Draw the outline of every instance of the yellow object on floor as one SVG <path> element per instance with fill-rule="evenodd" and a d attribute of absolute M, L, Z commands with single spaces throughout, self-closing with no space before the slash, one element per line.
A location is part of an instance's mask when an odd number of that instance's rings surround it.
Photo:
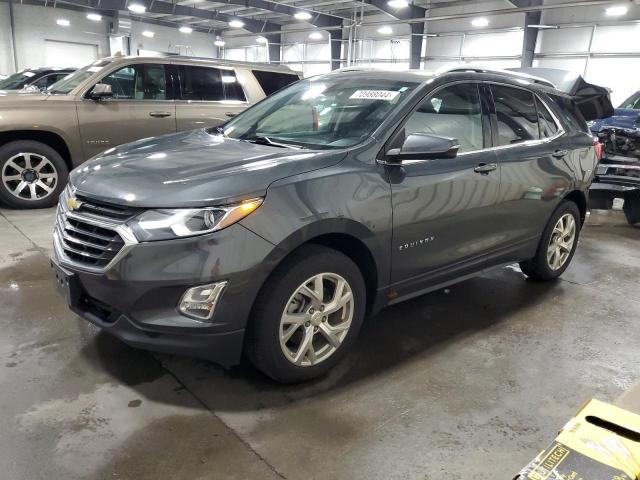
<path fill-rule="evenodd" d="M 640 415 L 597 400 L 591 400 L 564 427 L 551 445 L 541 453 L 514 478 L 520 480 L 640 480 Z"/>

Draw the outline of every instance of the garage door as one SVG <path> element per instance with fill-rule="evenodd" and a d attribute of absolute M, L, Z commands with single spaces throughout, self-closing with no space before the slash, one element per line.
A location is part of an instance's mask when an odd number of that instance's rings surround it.
<path fill-rule="evenodd" d="M 92 62 L 98 58 L 98 46 L 93 44 L 88 44 L 50 40 L 45 40 L 46 66 L 55 67 L 81 67 Z"/>

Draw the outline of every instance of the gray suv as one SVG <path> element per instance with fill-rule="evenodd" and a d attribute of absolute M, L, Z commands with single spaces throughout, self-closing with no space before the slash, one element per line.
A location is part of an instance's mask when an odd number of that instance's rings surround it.
<path fill-rule="evenodd" d="M 528 277 L 546 281 L 562 275 L 572 259 L 586 212 L 586 197 L 597 161 L 593 140 L 575 100 L 545 81 L 521 75 L 478 71 L 451 72 L 433 77 L 420 72 L 376 72 L 356 69 L 340 71 L 298 82 L 255 105 L 220 127 L 143 140 L 109 150 L 73 171 L 58 208 L 52 263 L 59 289 L 74 312 L 133 346 L 196 356 L 226 365 L 237 364 L 244 351 L 257 367 L 279 382 L 298 382 L 323 374 L 343 358 L 354 342 L 364 318 L 387 306 L 465 279 L 489 268 L 517 262 Z"/>
<path fill-rule="evenodd" d="M 66 184 L 69 171 L 91 157 L 109 148 L 138 139 L 197 128 L 219 125 L 275 91 L 298 80 L 301 75 L 284 67 L 175 56 L 156 58 L 118 56 L 96 61 L 51 86 L 45 94 L 0 96 L 0 201 L 14 208 L 40 208 L 54 205 Z"/>

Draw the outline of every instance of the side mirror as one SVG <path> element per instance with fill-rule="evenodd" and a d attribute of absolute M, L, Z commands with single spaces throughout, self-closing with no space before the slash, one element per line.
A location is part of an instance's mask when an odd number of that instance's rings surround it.
<path fill-rule="evenodd" d="M 90 94 L 90 98 L 97 101 L 100 100 L 113 97 L 113 93 L 111 85 L 107 84 L 97 83 L 93 88 Z"/>
<path fill-rule="evenodd" d="M 457 139 L 453 138 L 423 133 L 413 133 L 408 136 L 403 143 L 402 147 L 391 149 L 386 153 L 387 160 L 399 162 L 403 160 L 418 159 L 454 158 L 457 154 L 459 143 Z"/>

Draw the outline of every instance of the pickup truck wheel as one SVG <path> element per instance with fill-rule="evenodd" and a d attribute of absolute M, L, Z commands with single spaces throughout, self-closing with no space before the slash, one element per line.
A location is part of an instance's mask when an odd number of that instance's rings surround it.
<path fill-rule="evenodd" d="M 640 224 L 640 192 L 633 192 L 633 194 L 626 195 L 623 207 L 623 210 L 628 223 L 632 225 Z"/>
<path fill-rule="evenodd" d="M 0 147 L 0 200 L 9 206 L 15 208 L 43 208 L 55 205 L 62 190 L 67 182 L 68 170 L 64 160 L 54 149 L 40 142 L 34 141 L 14 141 Z"/>
<path fill-rule="evenodd" d="M 581 228 L 580 213 L 577 205 L 573 202 L 564 200 L 559 206 L 551 217 L 542 235 L 535 257 L 529 260 L 520 263 L 521 270 L 529 277 L 536 280 L 551 280 L 559 277 L 569 266 L 576 249 Z"/>
<path fill-rule="evenodd" d="M 364 317 L 366 301 L 366 290 L 361 271 L 350 258 L 340 252 L 318 245 L 309 245 L 303 247 L 284 260 L 266 282 L 254 305 L 247 343 L 248 355 L 256 367 L 275 380 L 282 383 L 296 383 L 317 377 L 327 372 L 345 356 L 357 335 Z"/>

